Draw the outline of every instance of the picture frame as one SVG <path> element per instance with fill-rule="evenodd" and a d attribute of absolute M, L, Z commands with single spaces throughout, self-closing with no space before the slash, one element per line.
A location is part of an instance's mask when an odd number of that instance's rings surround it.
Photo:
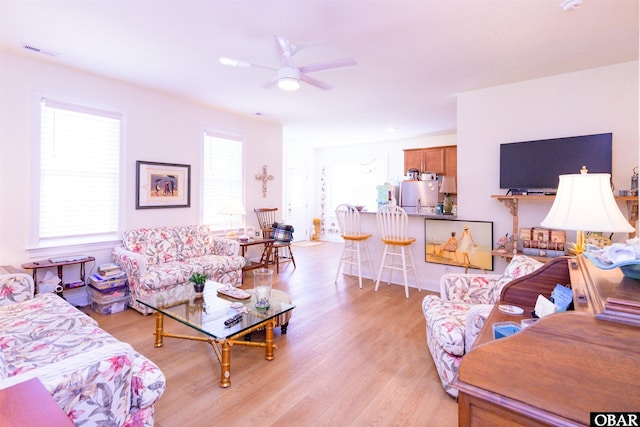
<path fill-rule="evenodd" d="M 493 222 L 488 221 L 440 219 L 425 218 L 425 261 L 431 263 L 450 265 L 487 271 L 493 271 L 493 257 L 491 253 L 493 248 Z M 455 248 L 453 242 L 452 237 L 455 238 Z M 470 238 L 462 237 L 470 234 Z M 466 227 L 469 232 L 464 232 Z"/>
<path fill-rule="evenodd" d="M 136 209 L 177 208 L 190 207 L 190 165 L 167 163 L 144 161 L 136 161 Z"/>

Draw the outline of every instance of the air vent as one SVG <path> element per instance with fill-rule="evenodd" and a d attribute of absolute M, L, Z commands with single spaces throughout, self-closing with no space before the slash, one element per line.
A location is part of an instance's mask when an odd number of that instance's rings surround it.
<path fill-rule="evenodd" d="M 59 55 L 59 53 L 45 50 L 39 48 L 28 44 L 23 44 L 23 48 L 26 50 L 36 53 L 38 53 L 50 56 L 54 56 L 54 57 Z"/>

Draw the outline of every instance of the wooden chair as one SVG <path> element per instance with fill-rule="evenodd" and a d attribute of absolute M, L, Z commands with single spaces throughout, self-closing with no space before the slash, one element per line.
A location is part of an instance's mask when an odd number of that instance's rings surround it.
<path fill-rule="evenodd" d="M 295 260 L 291 248 L 291 241 L 280 241 L 276 239 L 272 246 L 271 255 L 271 259 L 266 261 L 268 263 L 276 265 L 276 273 L 279 273 L 279 265 L 281 258 L 283 259 L 290 260 L 295 268 L 296 268 Z M 257 217 L 259 226 L 262 230 L 263 238 L 273 238 L 273 224 L 277 222 L 276 217 L 277 208 L 255 208 L 254 211 Z M 289 256 L 282 255 L 280 249 L 286 249 Z M 261 262 L 265 261 L 264 259 L 267 255 L 266 250 L 261 257 Z"/>
<path fill-rule="evenodd" d="M 382 273 L 385 268 L 389 269 L 389 273 L 388 284 L 390 285 L 393 270 L 398 270 L 403 272 L 406 299 L 409 297 L 407 273 L 412 270 L 418 290 L 422 290 L 416 272 L 412 253 L 410 247 L 417 239 L 408 236 L 408 217 L 405 211 L 398 206 L 384 205 L 377 212 L 377 220 L 378 226 L 384 245 L 384 250 L 382 259 L 374 290 L 377 291 Z M 394 261 L 399 258 L 400 264 Z M 389 263 L 386 264 L 388 258 Z"/>
<path fill-rule="evenodd" d="M 362 290 L 362 261 L 366 261 L 369 265 L 372 276 L 374 273 L 367 245 L 367 241 L 371 234 L 363 233 L 361 231 L 359 212 L 354 206 L 347 204 L 342 204 L 337 207 L 335 212 L 341 234 L 345 244 L 343 250 L 334 282 L 336 284 L 343 264 L 350 266 L 349 275 L 351 275 L 353 266 L 356 265 L 358 269 L 359 286 Z M 361 246 L 364 249 L 365 259 L 362 259 Z"/>

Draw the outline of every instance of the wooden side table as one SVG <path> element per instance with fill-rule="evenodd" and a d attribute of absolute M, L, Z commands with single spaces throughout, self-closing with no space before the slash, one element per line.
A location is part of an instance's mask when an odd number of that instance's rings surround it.
<path fill-rule="evenodd" d="M 273 239 L 266 239 L 263 238 L 259 239 L 251 239 L 246 242 L 239 241 L 240 246 L 241 250 L 241 254 L 244 258 L 247 248 L 254 245 L 264 245 L 264 250 L 260 260 L 260 262 L 252 262 L 244 267 L 243 266 L 243 271 L 247 271 L 262 267 L 267 268 L 268 266 L 268 260 L 270 259 L 274 241 Z"/>
<path fill-rule="evenodd" d="M 73 427 L 73 423 L 57 404 L 53 398 L 37 378 L 33 378 L 24 382 L 14 385 L 5 389 L 0 390 L 0 425 L 6 426 L 35 427 L 43 426 L 60 427 Z"/>

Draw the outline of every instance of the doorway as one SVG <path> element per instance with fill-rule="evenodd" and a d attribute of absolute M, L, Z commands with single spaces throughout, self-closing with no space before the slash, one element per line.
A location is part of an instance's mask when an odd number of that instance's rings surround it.
<path fill-rule="evenodd" d="M 309 232 L 310 227 L 307 220 L 308 216 L 307 191 L 308 178 L 306 169 L 301 168 L 287 168 L 286 201 L 286 216 L 287 220 L 294 228 L 294 240 L 297 241 L 309 240 L 310 235 Z"/>

